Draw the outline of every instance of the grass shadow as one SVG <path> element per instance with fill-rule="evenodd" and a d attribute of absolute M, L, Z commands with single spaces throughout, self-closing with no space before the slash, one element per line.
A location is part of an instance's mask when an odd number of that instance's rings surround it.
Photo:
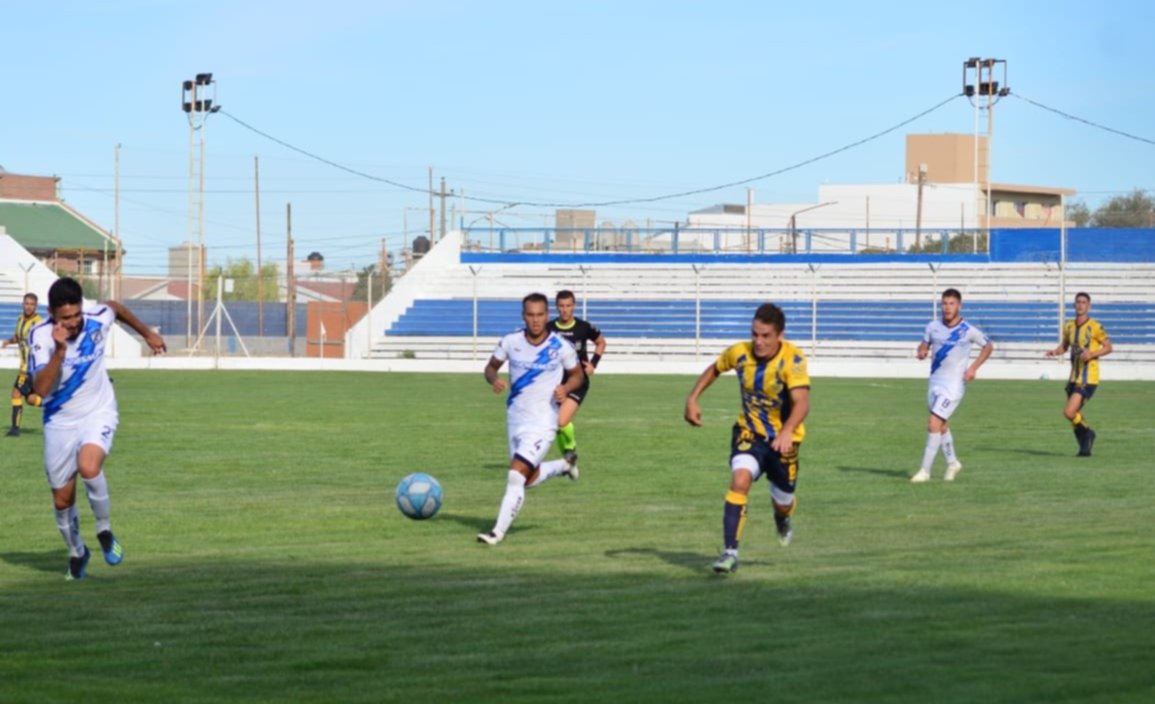
<path fill-rule="evenodd" d="M 67 563 L 67 551 L 63 549 L 38 552 L 12 552 L 0 553 L 0 559 L 12 565 L 50 573 L 63 572 Z"/>
<path fill-rule="evenodd" d="M 911 473 L 901 469 L 892 469 L 865 467 L 846 466 L 838 466 L 838 471 L 871 474 L 893 478 L 908 479 Z"/>
<path fill-rule="evenodd" d="M 1034 456 L 1060 457 L 1075 456 L 1075 452 L 1066 453 L 1053 451 L 1038 450 L 1025 448 L 992 448 L 997 452 L 1013 453 Z"/>
<path fill-rule="evenodd" d="M 475 532 L 480 532 L 492 528 L 493 520 L 491 517 L 482 517 L 469 515 L 441 512 L 432 520 L 440 520 L 453 522 L 466 527 Z"/>
<path fill-rule="evenodd" d="M 445 520 L 464 526 L 477 533 L 486 532 L 493 528 L 494 522 L 493 517 L 483 516 L 473 516 L 461 514 L 446 513 L 441 512 L 432 520 Z M 509 535 L 512 536 L 536 529 L 536 525 L 532 523 L 515 523 L 510 530 Z"/>
<path fill-rule="evenodd" d="M 710 573 L 710 565 L 717 555 L 682 551 L 668 551 L 655 548 L 625 548 L 605 551 L 604 555 L 608 558 L 612 559 L 629 556 L 644 556 L 655 557 L 670 565 L 687 569 L 694 573 Z M 743 567 L 752 566 L 769 566 L 770 562 L 762 560 L 744 560 L 740 563 Z"/>

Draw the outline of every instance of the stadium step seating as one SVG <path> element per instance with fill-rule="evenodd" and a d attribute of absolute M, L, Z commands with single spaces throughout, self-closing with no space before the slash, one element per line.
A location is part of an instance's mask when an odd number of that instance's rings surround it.
<path fill-rule="evenodd" d="M 771 299 L 787 312 L 787 337 L 804 344 L 812 356 L 910 358 L 944 288 L 958 287 L 964 295 L 964 317 L 984 330 L 996 343 L 995 359 L 1038 360 L 1042 351 L 1056 344 L 1059 333 L 1059 301 L 1063 300 L 1067 319 L 1074 316 L 1071 302 L 1076 291 L 1089 290 L 1095 296 L 1093 315 L 1105 325 L 1117 348 L 1114 360 L 1155 361 L 1155 267 L 1148 264 L 1083 264 L 1068 266 L 1063 277 L 1055 264 L 979 264 L 949 263 L 933 268 L 923 264 L 747 265 L 743 264 L 669 265 L 655 264 L 598 265 L 493 263 L 470 268 L 460 265 L 420 273 L 419 294 L 391 319 L 381 319 L 370 356 L 474 359 L 487 356 L 499 337 L 521 326 L 520 298 L 535 290 L 551 296 L 560 288 L 574 291 L 578 299 L 577 314 L 598 325 L 610 340 L 614 354 L 659 359 L 715 354 L 720 343 L 748 337 L 751 314 L 758 303 Z"/>

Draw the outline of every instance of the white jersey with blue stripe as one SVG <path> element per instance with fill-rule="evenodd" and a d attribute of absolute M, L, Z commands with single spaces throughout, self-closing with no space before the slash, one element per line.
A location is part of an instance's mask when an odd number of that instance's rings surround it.
<path fill-rule="evenodd" d="M 972 344 L 981 348 L 988 344 L 989 340 L 982 331 L 964 320 L 959 320 L 954 327 L 948 327 L 939 318 L 928 323 L 922 341 L 930 346 L 931 366 L 929 386 L 941 388 L 954 398 L 961 398 L 964 391 L 964 375 L 969 363 Z"/>
<path fill-rule="evenodd" d="M 576 368 L 579 362 L 576 351 L 570 343 L 554 332 L 550 332 L 540 344 L 534 345 L 529 342 L 523 329 L 505 336 L 500 340 L 493 353 L 493 357 L 503 362 L 509 361 L 509 394 L 507 400 L 507 421 L 510 428 L 556 428 L 559 405 L 553 395 L 555 388 L 563 382 L 564 371 Z"/>
<path fill-rule="evenodd" d="M 69 426 L 78 425 L 92 414 L 100 412 L 118 412 L 115 395 L 105 367 L 105 345 L 117 315 L 111 308 L 103 305 L 84 311 L 81 331 L 75 340 L 68 341 L 58 383 L 43 400 L 43 419 L 45 425 Z M 47 365 L 57 347 L 51 333 L 56 322 L 50 318 L 31 330 L 29 335 L 30 347 L 29 372 L 34 375 Z"/>

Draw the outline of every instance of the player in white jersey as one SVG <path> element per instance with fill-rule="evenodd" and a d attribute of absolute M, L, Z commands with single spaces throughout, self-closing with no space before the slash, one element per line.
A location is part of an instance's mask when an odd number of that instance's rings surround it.
<path fill-rule="evenodd" d="M 569 342 L 547 328 L 549 304 L 545 294 L 535 293 L 525 297 L 522 303 L 525 328 L 505 336 L 500 341 L 483 371 L 486 381 L 498 395 L 508 387 L 497 373 L 508 360 L 510 366 L 507 404 L 507 419 L 510 461 L 506 488 L 494 528 L 477 536 L 479 542 L 495 546 L 502 541 L 521 508 L 526 488 L 535 487 L 555 476 L 566 475 L 576 480 L 578 475 L 577 466 L 564 460 L 542 461 L 555 439 L 560 404 L 581 386 L 585 378 L 575 349 Z"/>
<path fill-rule="evenodd" d="M 957 457 L 948 421 L 965 394 L 965 384 L 975 378 L 978 370 L 994 351 L 993 343 L 976 327 L 961 318 L 961 295 L 958 290 L 951 288 L 943 292 L 941 300 L 942 319 L 929 322 L 916 354 L 919 360 L 932 359 L 928 390 L 928 405 L 929 409 L 928 436 L 920 469 L 910 480 L 916 483 L 928 481 L 931 476 L 931 467 L 940 448 L 948 465 L 943 480 L 953 481 L 962 467 Z M 982 346 L 974 362 L 970 361 L 971 346 Z"/>
<path fill-rule="evenodd" d="M 29 368 L 35 392 L 43 398 L 45 472 L 52 491 L 56 522 L 70 553 L 68 579 L 83 579 L 91 555 L 79 531 L 79 516 L 75 506 L 76 474 L 81 475 L 95 519 L 97 535 L 107 564 L 116 565 L 123 560 L 123 549 L 111 530 L 109 492 L 102 465 L 112 446 L 118 422 L 117 403 L 104 361 L 106 343 L 117 319 L 124 322 L 142 337 L 155 354 L 166 350 L 162 337 L 147 327 L 123 305 L 113 300 L 84 311 L 82 286 L 67 276 L 54 282 L 48 292 L 49 319 L 31 330 L 28 338 L 31 349 Z"/>

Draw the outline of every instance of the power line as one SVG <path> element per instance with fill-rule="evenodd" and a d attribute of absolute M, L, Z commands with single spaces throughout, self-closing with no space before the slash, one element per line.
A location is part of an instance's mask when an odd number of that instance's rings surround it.
<path fill-rule="evenodd" d="M 1070 120 L 1077 121 L 1092 127 L 1130 139 L 1151 145 L 1155 145 L 1155 140 L 1149 139 L 1120 130 L 1109 127 L 1081 117 L 1070 114 L 1058 109 L 1040 103 L 1024 96 L 1014 93 L 1010 95 L 1039 108 L 1053 113 Z"/>
<path fill-rule="evenodd" d="M 962 94 L 955 94 L 928 108 L 877 133 L 808 159 L 759 175 L 713 186 L 650 197 L 640 197 L 606 201 L 569 203 L 553 202 L 538 202 L 516 199 L 513 204 L 531 207 L 554 208 L 582 208 L 605 207 L 649 203 L 704 194 L 757 182 L 783 174 L 823 160 L 876 140 L 932 113 L 958 98 Z M 429 189 L 412 186 L 366 173 L 343 165 L 315 154 L 277 138 L 247 123 L 222 109 L 220 113 L 245 128 L 288 149 L 348 173 L 405 190 L 428 195 Z M 509 205 L 512 201 L 474 196 L 457 196 L 469 201 L 493 204 Z"/>
<path fill-rule="evenodd" d="M 284 147 L 315 160 L 351 174 L 367 179 L 387 184 L 401 189 L 428 195 L 429 189 L 416 187 L 369 174 L 343 165 L 305 150 L 271 135 L 253 126 L 224 110 L 220 110 L 220 114 L 232 120 L 243 127 Z"/>

